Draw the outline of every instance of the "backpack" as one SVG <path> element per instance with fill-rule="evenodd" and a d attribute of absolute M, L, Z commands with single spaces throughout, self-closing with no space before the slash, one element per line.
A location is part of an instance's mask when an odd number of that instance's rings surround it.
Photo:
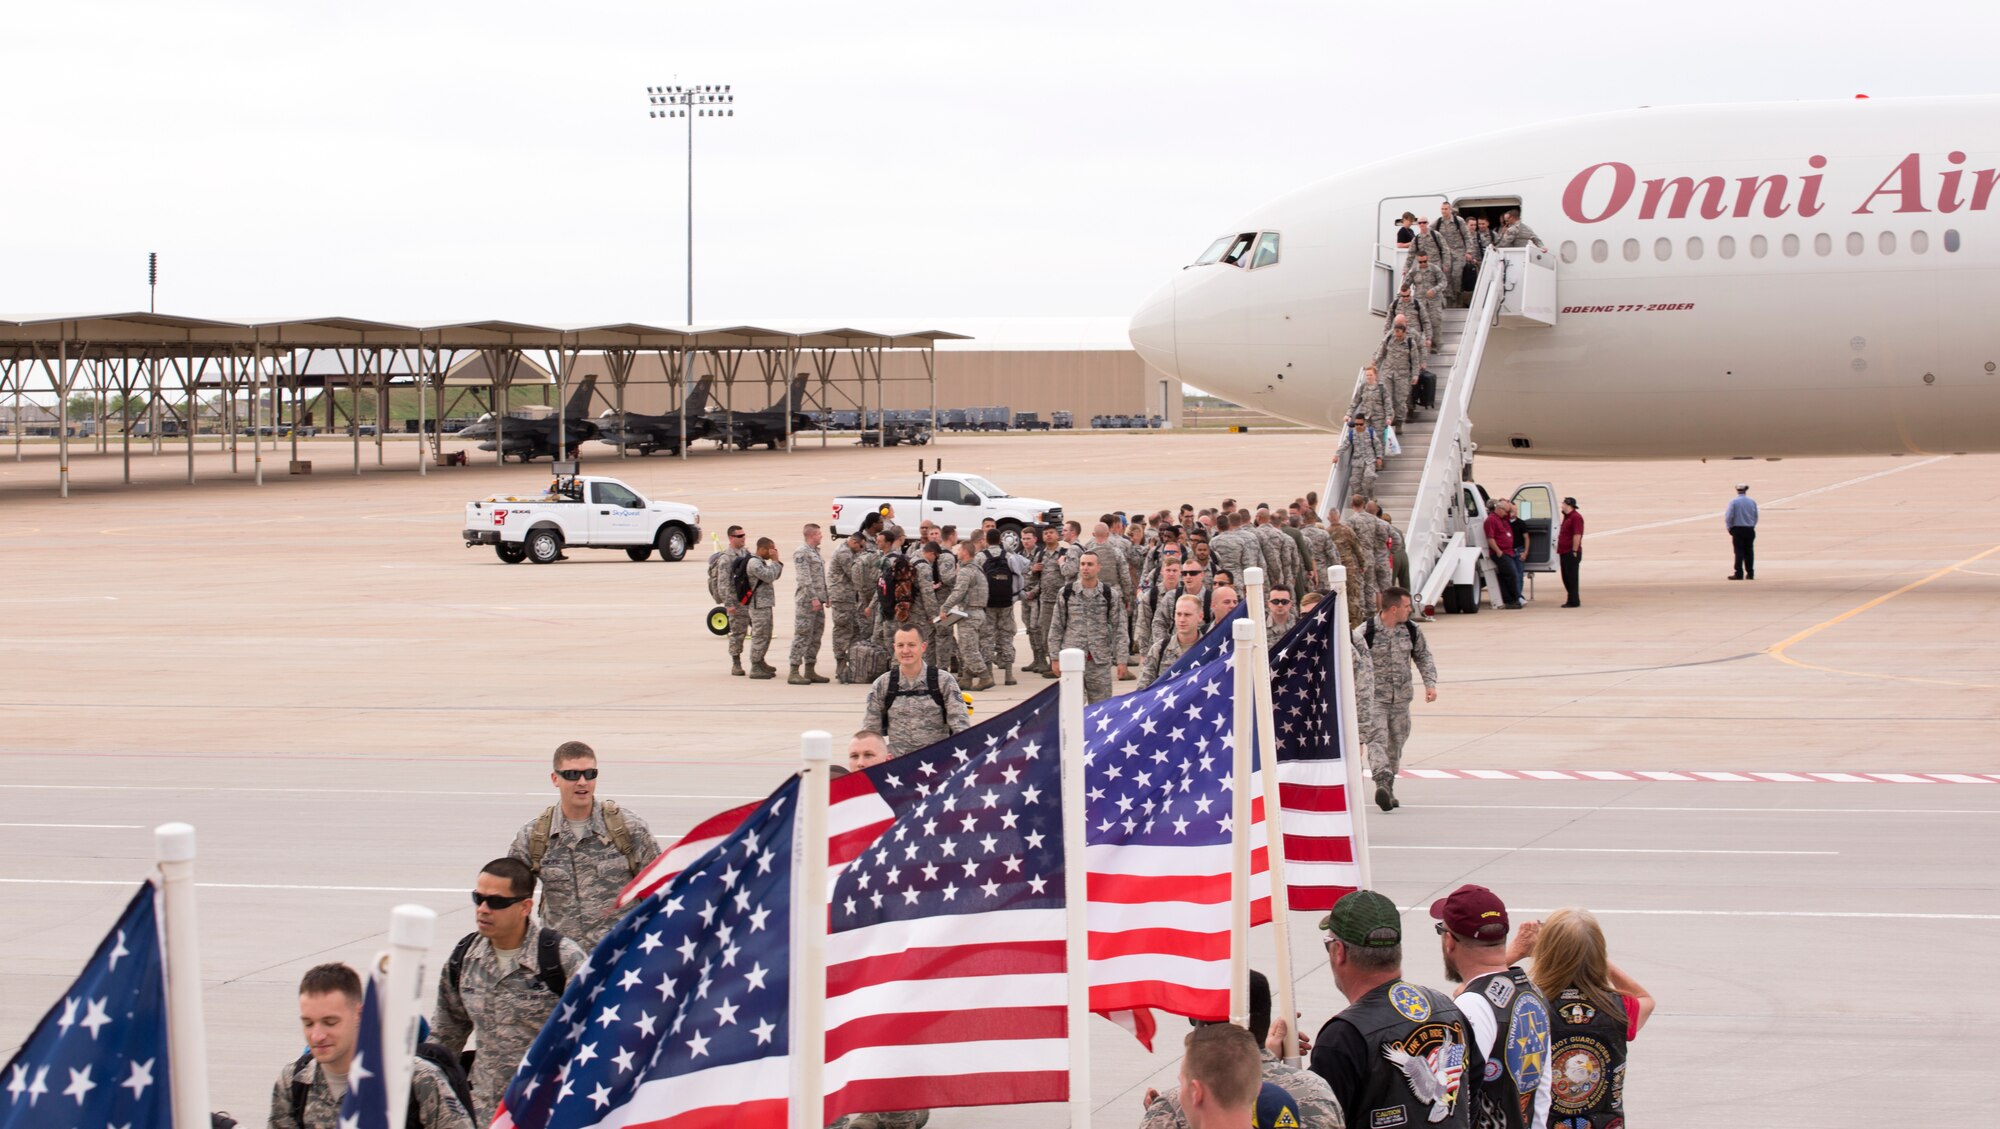
<path fill-rule="evenodd" d="M 981 567 L 987 582 L 988 591 L 985 607 L 990 608 L 1003 608 L 1013 605 L 1015 594 L 1014 590 L 1015 576 L 1004 549 L 999 555 L 989 552 L 982 554 Z"/>
<path fill-rule="evenodd" d="M 1377 634 L 1378 618 L 1370 617 L 1366 622 L 1363 630 L 1365 643 L 1372 649 Z M 1407 620 L 1402 625 L 1408 632 L 1413 650 L 1419 642 L 1418 629 L 1413 621 Z"/>
<path fill-rule="evenodd" d="M 726 552 L 718 551 L 711 554 L 707 560 L 708 591 L 712 599 L 721 604 L 728 604 L 730 597 L 724 585 L 724 563 L 729 556 Z"/>
<path fill-rule="evenodd" d="M 927 666 L 924 683 L 921 688 L 903 689 L 900 683 L 900 669 L 892 666 L 887 674 L 888 682 L 877 719 L 877 732 L 888 733 L 888 713 L 895 700 L 900 697 L 927 694 L 937 704 L 944 722 L 949 726 L 950 717 L 945 696 L 941 689 L 938 669 L 934 666 Z"/>
<path fill-rule="evenodd" d="M 434 1041 L 425 1041 L 417 1046 L 416 1057 L 436 1067 L 442 1075 L 449 1089 L 469 1116 L 474 1108 L 471 1088 L 458 1056 Z M 290 1108 L 294 1121 L 302 1127 L 310 1089 L 308 1084 L 296 1081 L 296 1075 L 313 1060 L 309 1050 L 291 1065 Z M 424 1129 L 420 1106 L 415 1100 L 414 1075 L 412 1081 L 412 1099 L 407 1106 L 405 1129 Z"/>
<path fill-rule="evenodd" d="M 627 862 L 631 873 L 635 876 L 640 868 L 640 861 L 635 853 L 632 838 L 621 810 L 615 801 L 603 800 L 602 807 L 606 828 L 615 846 Z M 540 864 L 548 849 L 557 808 L 551 805 L 537 818 L 530 835 L 528 865 L 535 878 L 540 880 Z"/>
<path fill-rule="evenodd" d="M 566 988 L 567 974 L 562 966 L 560 956 L 561 933 L 545 927 L 539 931 L 536 941 L 537 982 L 543 985 L 555 997 L 560 998 Z M 460 986 L 465 958 L 479 934 L 475 932 L 462 937 L 448 959 L 444 969 L 444 979 L 456 992 Z"/>
<path fill-rule="evenodd" d="M 840 680 L 843 684 L 860 685 L 870 685 L 892 666 L 889 651 L 869 640 L 860 640 L 851 645 L 847 653 L 845 669 Z"/>
<path fill-rule="evenodd" d="M 730 595 L 736 604 L 746 606 L 750 603 L 753 592 L 753 584 L 749 571 L 750 554 L 746 553 L 735 560 L 731 566 L 730 575 Z"/>
<path fill-rule="evenodd" d="M 915 569 L 908 557 L 900 553 L 893 553 L 883 561 L 878 589 L 880 611 L 886 617 L 900 621 L 907 620 L 917 600 L 917 581 Z"/>

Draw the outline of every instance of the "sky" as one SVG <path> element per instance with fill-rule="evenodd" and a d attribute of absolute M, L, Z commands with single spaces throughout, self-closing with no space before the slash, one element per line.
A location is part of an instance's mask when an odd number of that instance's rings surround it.
<path fill-rule="evenodd" d="M 1381 5 L 1269 2 L 774 3 L 405 0 L 66 2 L 15 5 L 0 50 L 0 108 L 9 142 L 0 176 L 0 314 L 145 309 L 147 251 L 161 254 L 160 310 L 223 319 L 340 315 L 398 321 L 503 318 L 542 323 L 685 322 L 686 123 L 647 118 L 648 84 L 730 84 L 736 116 L 695 121 L 695 323 L 953 325 L 953 319 L 1088 319 L 1111 330 L 1239 214 L 1330 174 L 1431 144 L 1517 124 L 1642 105 L 1986 93 L 2000 5 L 1922 3 L 1797 5 L 1685 2 L 1666 7 L 1571 3 Z"/>

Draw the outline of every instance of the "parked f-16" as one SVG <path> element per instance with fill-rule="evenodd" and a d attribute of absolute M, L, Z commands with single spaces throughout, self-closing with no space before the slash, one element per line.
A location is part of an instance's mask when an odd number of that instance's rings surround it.
<path fill-rule="evenodd" d="M 602 442 L 636 451 L 643 456 L 662 449 L 671 455 L 679 453 L 685 425 L 685 439 L 690 442 L 707 437 L 717 430 L 714 421 L 706 415 L 712 377 L 703 377 L 689 392 L 681 408 L 658 415 L 607 410 L 598 416 L 599 438 Z"/>
<path fill-rule="evenodd" d="M 780 398 L 769 407 L 759 411 L 728 413 L 712 410 L 708 414 L 718 441 L 745 449 L 761 443 L 774 450 L 784 441 L 789 427 L 791 433 L 814 430 L 818 425 L 803 409 L 809 376 L 801 373 L 793 380 L 789 398 Z"/>
<path fill-rule="evenodd" d="M 489 412 L 457 434 L 459 440 L 480 440 L 479 449 L 500 452 L 503 463 L 510 456 L 526 462 L 536 458 L 575 458 L 579 444 L 599 437 L 599 425 L 585 415 L 593 392 L 596 377 L 593 373 L 582 378 L 561 413 L 535 418 L 507 415 L 500 418 Z M 558 428 L 564 449 L 558 450 Z"/>

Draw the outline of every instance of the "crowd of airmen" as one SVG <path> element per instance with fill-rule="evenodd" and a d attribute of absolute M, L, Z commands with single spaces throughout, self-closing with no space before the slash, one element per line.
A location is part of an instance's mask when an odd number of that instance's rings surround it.
<path fill-rule="evenodd" d="M 1351 450 L 1351 489 L 1369 498 L 1394 446 L 1388 433 L 1404 428 L 1414 410 L 1435 409 L 1435 384 L 1426 363 L 1442 344 L 1445 309 L 1468 306 L 1483 259 L 1488 249 L 1534 246 L 1547 249 L 1514 209 L 1503 213 L 1498 231 L 1485 219 L 1460 217 L 1449 203 L 1443 203 L 1437 220 L 1421 219 L 1406 211 L 1397 232 L 1397 248 L 1404 256 L 1402 280 L 1388 314 L 1383 340 L 1366 363 L 1346 416 L 1344 440 Z"/>
<path fill-rule="evenodd" d="M 1400 535 L 1365 494 L 1353 494 L 1338 520 L 1322 521 L 1316 492 L 1281 506 L 1245 506 L 1232 499 L 1197 510 L 1192 504 L 1133 518 L 1106 512 L 1087 532 L 1077 520 L 1003 531 L 991 520 L 969 532 L 923 520 L 911 536 L 890 513 L 875 514 L 823 555 L 823 528 L 808 523 L 792 556 L 794 621 L 787 683 L 805 686 L 834 680 L 869 687 L 859 728 L 878 735 L 892 756 L 914 751 L 969 726 L 964 691 L 1019 685 L 1018 674 L 1057 678 L 1064 648 L 1083 650 L 1085 698 L 1094 703 L 1112 697 L 1121 682 L 1146 687 L 1241 601 L 1249 568 L 1264 570 L 1266 631 L 1272 647 L 1328 592 L 1333 566 L 1344 566 L 1350 632 L 1355 640 L 1357 713 L 1379 808 L 1390 812 L 1417 681 L 1434 701 L 1438 674 L 1427 644 L 1414 622 Z M 778 671 L 766 663 L 784 567 L 772 539 L 760 538 L 753 553 L 742 526 L 728 527 L 728 546 L 710 562 L 710 588 L 728 616 L 730 674 L 773 679 Z M 834 675 L 819 671 L 830 619 Z M 741 592 L 727 588 L 732 573 L 746 578 Z"/>

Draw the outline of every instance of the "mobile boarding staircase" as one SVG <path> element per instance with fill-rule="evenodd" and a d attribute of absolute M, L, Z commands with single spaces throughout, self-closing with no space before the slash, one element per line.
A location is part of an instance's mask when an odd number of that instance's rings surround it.
<path fill-rule="evenodd" d="M 1437 382 L 1435 410 L 1414 418 L 1396 435 L 1403 454 L 1388 459 L 1375 485 L 1375 498 L 1406 537 L 1411 589 L 1418 614 L 1429 615 L 1452 585 L 1465 585 L 1468 597 L 1481 574 L 1494 601 L 1499 592 L 1477 523 L 1483 506 L 1472 483 L 1472 460 L 1477 449 L 1469 409 L 1487 343 L 1496 328 L 1552 326 L 1557 318 L 1555 256 L 1530 248 L 1489 249 L 1467 309 L 1444 310 L 1441 338 L 1429 364 Z M 1377 247 L 1370 290 L 1371 310 L 1385 317 L 1399 285 L 1403 256 L 1393 248 Z M 1344 430 L 1324 495 L 1329 521 L 1346 512 L 1350 478 L 1348 435 Z M 1345 402 L 1331 413 L 1336 420 L 1345 414 Z"/>

